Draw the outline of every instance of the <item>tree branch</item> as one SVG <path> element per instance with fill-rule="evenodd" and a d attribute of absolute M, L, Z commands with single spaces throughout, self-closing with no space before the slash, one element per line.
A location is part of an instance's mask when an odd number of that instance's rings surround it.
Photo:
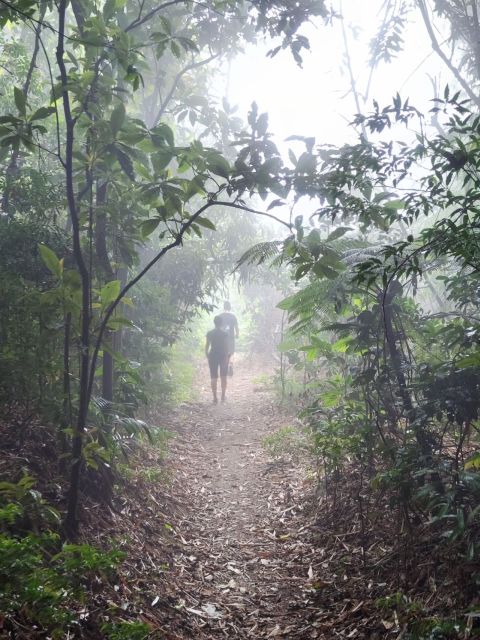
<path fill-rule="evenodd" d="M 154 126 L 157 125 L 164 114 L 168 105 L 174 94 L 178 86 L 178 84 L 183 75 L 184 75 L 193 69 L 205 65 L 209 63 L 220 56 L 220 53 L 217 53 L 204 60 L 189 64 L 185 68 L 178 72 L 172 84 L 172 87 L 163 101 L 158 113 L 154 121 Z"/>
<path fill-rule="evenodd" d="M 215 201 L 216 205 L 239 209 L 246 212 L 253 213 L 253 214 L 267 217 L 273 220 L 286 227 L 291 231 L 294 225 L 290 223 L 286 222 L 272 214 L 262 211 L 251 208 L 241 204 L 227 201 Z"/>
<path fill-rule="evenodd" d="M 98 355 L 108 323 L 118 305 L 132 287 L 140 281 L 146 274 L 167 252 L 176 247 L 181 245 L 185 234 L 195 222 L 196 219 L 209 208 L 213 206 L 224 206 L 268 217 L 278 222 L 291 230 L 292 226 L 271 214 L 253 209 L 237 203 L 219 201 L 211 198 L 208 202 L 195 212 L 187 222 L 182 225 L 174 241 L 167 245 L 131 280 L 125 285 L 108 309 L 100 325 L 91 361 L 88 388 L 88 403 L 91 397 Z"/>
<path fill-rule="evenodd" d="M 149 20 L 155 15 L 164 9 L 177 4 L 186 4 L 188 0 L 171 0 L 168 2 L 166 2 L 155 7 L 142 17 L 141 16 L 141 12 L 143 9 L 143 2 L 138 16 L 130 25 L 128 25 L 124 30 L 126 33 L 140 26 Z"/>
<path fill-rule="evenodd" d="M 454 66 L 441 48 L 433 30 L 425 0 L 418 0 L 418 5 L 434 51 L 436 52 L 453 74 L 463 89 L 472 101 L 480 108 L 480 99 L 472 90 L 469 85 L 461 75 L 457 67 Z"/>
<path fill-rule="evenodd" d="M 88 385 L 87 404 L 91 399 L 96 366 L 98 355 L 108 323 L 113 313 L 121 301 L 132 287 L 143 278 L 146 274 L 167 252 L 176 247 L 181 245 L 185 234 L 195 222 L 196 219 L 210 207 L 217 204 L 216 200 L 210 199 L 207 203 L 194 213 L 188 221 L 183 224 L 174 241 L 162 248 L 160 252 L 131 280 L 126 284 L 112 303 L 107 310 L 105 316 L 101 322 L 92 357 Z"/>

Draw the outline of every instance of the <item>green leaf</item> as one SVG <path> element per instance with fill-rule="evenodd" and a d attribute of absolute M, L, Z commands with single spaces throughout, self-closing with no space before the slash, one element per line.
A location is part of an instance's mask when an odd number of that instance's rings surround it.
<path fill-rule="evenodd" d="M 334 343 L 333 342 L 332 349 L 333 351 L 339 353 L 346 353 L 352 341 L 352 337 L 346 337 L 338 340 Z"/>
<path fill-rule="evenodd" d="M 159 17 L 159 21 L 163 27 L 164 30 L 166 34 L 171 35 L 172 35 L 172 25 L 170 21 L 165 16 L 161 15 Z"/>
<path fill-rule="evenodd" d="M 132 162 L 129 156 L 117 147 L 114 147 L 114 152 L 122 169 L 125 173 L 130 179 L 130 180 L 135 181 L 135 175 Z"/>
<path fill-rule="evenodd" d="M 274 208 L 280 206 L 284 206 L 285 204 L 284 200 L 280 199 L 276 199 L 272 201 L 267 208 L 267 211 L 269 211 Z"/>
<path fill-rule="evenodd" d="M 183 202 L 181 198 L 174 193 L 170 193 L 165 199 L 165 206 L 170 215 L 173 211 L 174 212 L 181 214 L 183 213 Z"/>
<path fill-rule="evenodd" d="M 388 209 L 397 210 L 404 209 L 405 207 L 405 203 L 403 200 L 399 199 L 394 199 L 396 200 L 391 200 L 385 203 L 384 207 Z"/>
<path fill-rule="evenodd" d="M 108 329 L 115 331 L 123 327 L 127 327 L 131 328 L 135 326 L 132 321 L 124 317 L 120 316 L 121 317 L 115 317 L 110 319 L 107 325 Z"/>
<path fill-rule="evenodd" d="M 107 20 L 114 16 L 116 11 L 116 0 L 106 0 L 106 1 L 103 8 L 103 16 L 105 20 Z"/>
<path fill-rule="evenodd" d="M 22 116 L 26 116 L 26 106 L 27 102 L 25 93 L 18 87 L 14 87 L 14 98 L 16 106 L 19 112 Z"/>
<path fill-rule="evenodd" d="M 480 453 L 477 453 L 472 457 L 465 463 L 464 468 L 466 470 L 473 469 L 477 470 L 480 469 Z"/>
<path fill-rule="evenodd" d="M 338 276 L 338 272 L 329 265 L 322 260 L 315 263 L 312 270 L 318 277 L 325 277 L 329 279 L 334 279 Z"/>
<path fill-rule="evenodd" d="M 326 242 L 328 242 L 336 240 L 343 236 L 346 233 L 352 229 L 349 227 L 338 227 L 331 233 L 329 235 L 326 240 Z"/>
<path fill-rule="evenodd" d="M 230 173 L 230 166 L 226 159 L 219 155 L 218 155 L 213 158 L 207 160 L 207 166 L 210 171 L 216 175 L 218 175 L 228 180 Z"/>
<path fill-rule="evenodd" d="M 461 368 L 476 367 L 480 366 L 480 350 L 473 353 L 456 361 L 456 366 Z"/>
<path fill-rule="evenodd" d="M 50 248 L 43 244 L 38 245 L 40 255 L 42 260 L 47 267 L 53 274 L 59 278 L 61 278 L 62 273 L 63 269 L 63 265 L 62 261 L 58 259 L 56 255 Z"/>
<path fill-rule="evenodd" d="M 259 136 L 263 136 L 267 132 L 268 126 L 268 114 L 266 113 L 262 113 L 259 117 L 256 124 L 256 129 Z"/>
<path fill-rule="evenodd" d="M 53 107 L 42 107 L 38 109 L 30 116 L 30 121 L 32 121 L 44 119 L 48 117 L 55 112 L 55 108 Z"/>
<path fill-rule="evenodd" d="M 120 131 L 125 121 L 126 116 L 126 112 L 124 104 L 120 101 L 115 107 L 112 112 L 110 118 L 110 124 L 112 132 L 114 136 Z"/>
<path fill-rule="evenodd" d="M 173 153 L 165 149 L 157 152 L 153 154 L 151 158 L 154 169 L 158 173 L 164 170 L 168 165 L 171 161 L 173 157 Z"/>
<path fill-rule="evenodd" d="M 181 56 L 181 50 L 179 46 L 176 42 L 172 40 L 170 44 L 170 47 L 171 51 L 176 58 L 180 58 Z"/>
<path fill-rule="evenodd" d="M 101 299 L 102 307 L 105 308 L 117 298 L 120 292 L 121 285 L 120 280 L 114 280 L 109 282 L 101 289 L 100 294 Z"/>
<path fill-rule="evenodd" d="M 158 226 L 160 222 L 160 218 L 153 218 L 143 222 L 141 225 L 141 229 L 142 237 L 145 238 L 149 236 Z"/>
<path fill-rule="evenodd" d="M 151 139 L 155 146 L 164 146 L 165 142 L 172 147 L 174 146 L 174 134 L 171 128 L 167 124 L 161 123 L 155 127 L 151 131 Z"/>
<path fill-rule="evenodd" d="M 313 173 L 316 168 L 316 161 L 315 156 L 309 153 L 305 152 L 299 157 L 296 168 L 296 171 L 300 173 Z"/>
<path fill-rule="evenodd" d="M 291 310 L 294 307 L 296 298 L 294 295 L 292 295 L 282 300 L 276 305 L 279 309 L 287 311 Z"/>
<path fill-rule="evenodd" d="M 325 408 L 330 409 L 334 407 L 339 404 L 342 399 L 342 393 L 338 390 L 333 389 L 323 393 L 321 396 L 322 403 Z"/>
<path fill-rule="evenodd" d="M 209 229 L 214 231 L 217 229 L 216 228 L 213 222 L 207 218 L 201 217 L 200 216 L 195 219 L 195 221 L 198 225 Z"/>

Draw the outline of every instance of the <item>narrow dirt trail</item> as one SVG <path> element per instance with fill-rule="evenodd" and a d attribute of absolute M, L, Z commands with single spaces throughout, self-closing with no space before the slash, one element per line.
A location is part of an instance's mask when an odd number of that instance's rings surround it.
<path fill-rule="evenodd" d="M 212 405 L 209 387 L 201 389 L 199 401 L 179 408 L 171 418 L 171 427 L 178 433 L 172 453 L 173 477 L 172 493 L 180 507 L 172 525 L 176 542 L 167 582 L 171 588 L 168 601 L 175 606 L 164 627 L 171 638 L 185 639 L 228 638 L 321 638 L 321 611 L 311 600 L 313 575 L 310 563 L 314 550 L 301 539 L 305 529 L 305 495 L 312 491 L 306 480 L 303 465 L 269 460 L 261 440 L 271 432 L 292 423 L 293 417 L 282 413 L 276 406 L 271 395 L 258 381 L 259 371 L 254 371 L 245 363 L 236 363 L 234 377 L 230 379 L 226 405 Z"/>

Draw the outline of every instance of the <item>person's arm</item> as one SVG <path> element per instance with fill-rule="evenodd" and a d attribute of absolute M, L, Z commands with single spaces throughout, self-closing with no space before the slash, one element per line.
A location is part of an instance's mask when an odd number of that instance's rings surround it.
<path fill-rule="evenodd" d="M 206 337 L 205 352 L 206 357 L 208 357 L 210 342 L 210 338 L 209 340 L 208 334 Z"/>
<path fill-rule="evenodd" d="M 239 336 L 239 328 L 238 321 L 235 315 L 234 318 L 234 324 L 235 332 L 237 339 Z"/>

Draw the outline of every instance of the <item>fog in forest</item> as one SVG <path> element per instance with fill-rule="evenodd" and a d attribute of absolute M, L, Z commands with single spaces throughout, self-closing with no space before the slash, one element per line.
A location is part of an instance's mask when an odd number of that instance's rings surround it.
<path fill-rule="evenodd" d="M 0 638 L 93 640 L 324 639 L 460 640 L 479 637 L 480 391 L 480 20 L 477 0 L 206 0 L 56 0 L 0 0 Z"/>

